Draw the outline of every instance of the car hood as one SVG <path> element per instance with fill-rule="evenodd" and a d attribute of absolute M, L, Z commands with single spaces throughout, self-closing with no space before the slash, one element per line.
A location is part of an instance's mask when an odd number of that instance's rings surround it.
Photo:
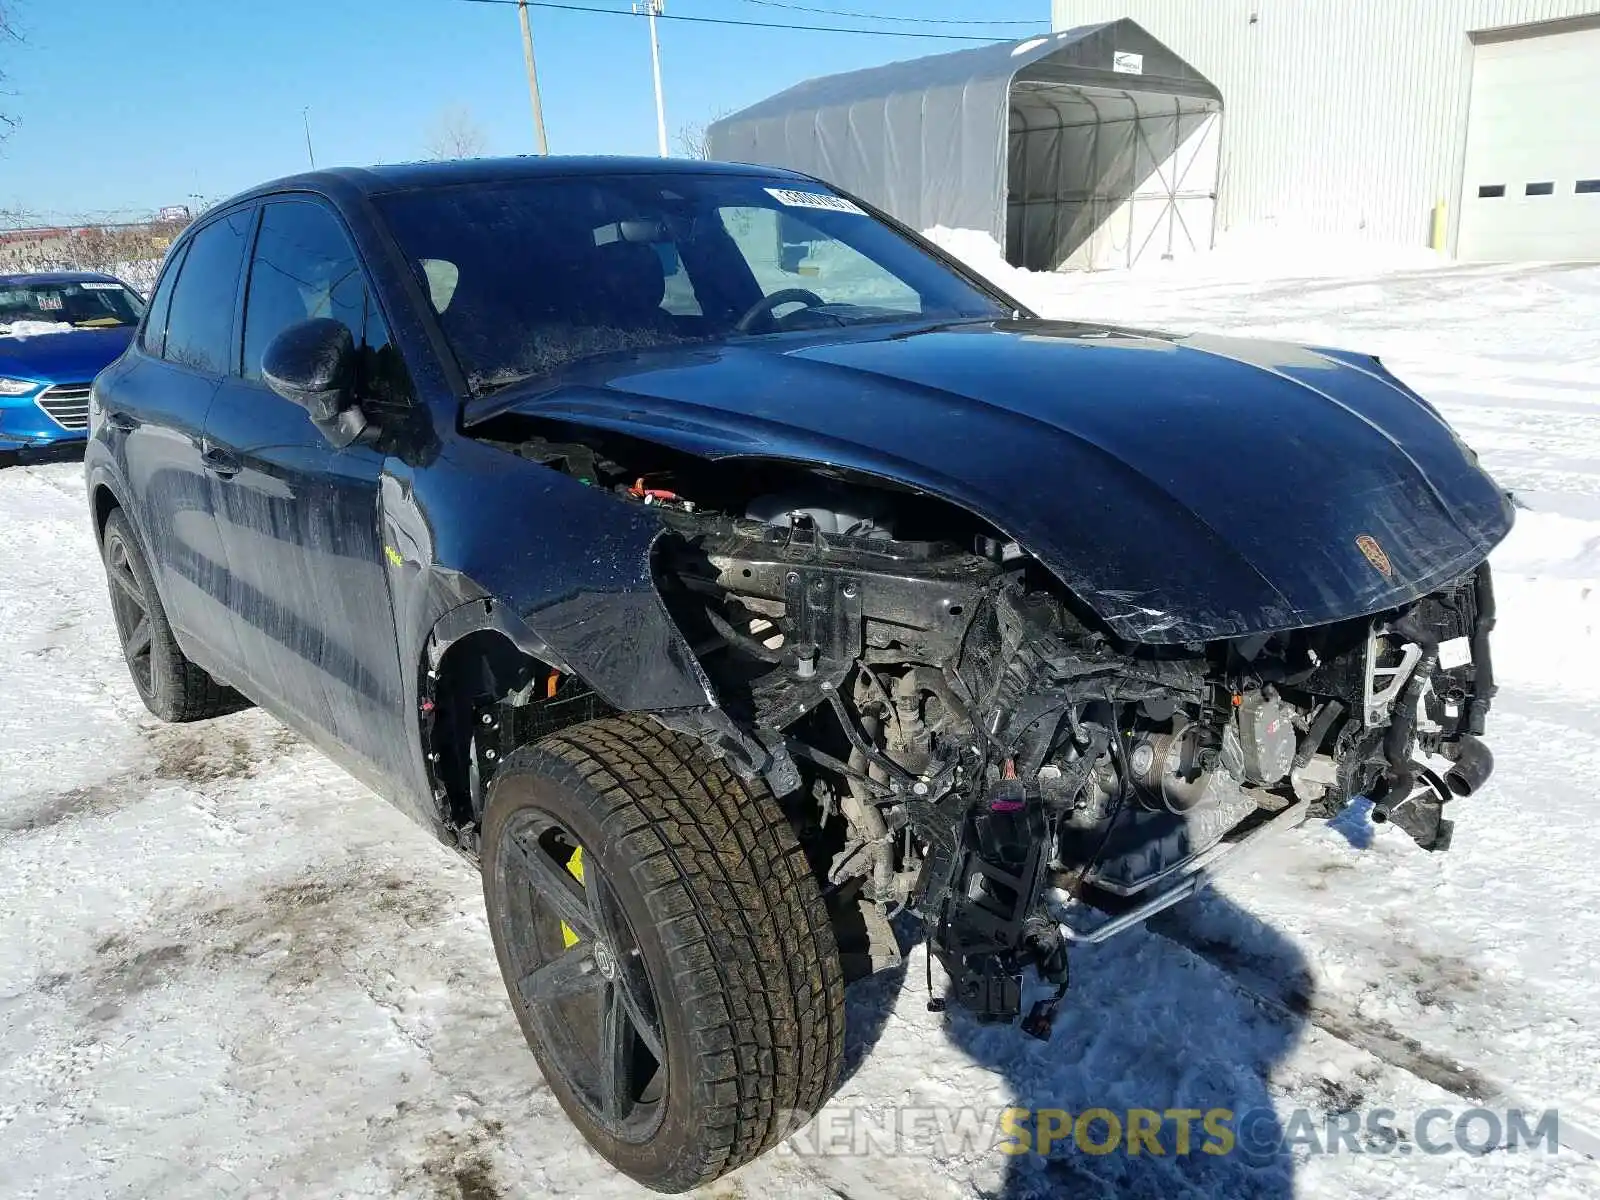
<path fill-rule="evenodd" d="M 134 327 L 119 327 L 110 329 L 80 329 L 18 337 L 0 337 L 0 374 L 49 383 L 87 383 L 120 355 L 131 340 Z"/>
<path fill-rule="evenodd" d="M 1036 320 L 843 332 L 826 339 L 780 336 L 644 353 L 597 363 L 475 402 L 468 423 L 504 410 L 620 431 L 709 457 L 746 456 L 825 463 L 910 485 L 966 507 L 1016 539 L 1123 638 L 1160 643 L 1208 640 L 1319 624 L 1395 608 L 1473 568 L 1511 528 L 1511 504 L 1441 417 L 1370 357 L 1263 341 L 1157 334 Z"/>

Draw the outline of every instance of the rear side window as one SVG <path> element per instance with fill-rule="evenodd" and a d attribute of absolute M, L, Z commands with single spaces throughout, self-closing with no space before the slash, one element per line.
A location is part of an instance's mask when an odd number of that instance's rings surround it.
<path fill-rule="evenodd" d="M 172 291 L 188 250 L 186 243 L 173 257 L 160 279 L 149 308 L 149 313 L 141 339 L 141 347 L 152 355 L 159 357 L 163 353 Z"/>
<path fill-rule="evenodd" d="M 223 374 L 228 368 L 237 285 L 253 214 L 250 210 L 229 215 L 200 231 L 192 240 L 172 297 L 167 322 L 164 357 L 169 361 L 209 374 Z"/>
<path fill-rule="evenodd" d="M 270 342 L 286 328 L 313 318 L 332 318 L 348 327 L 359 354 L 359 387 L 367 397 L 404 403 L 410 393 L 405 373 L 370 294 L 359 261 L 336 218 L 320 205 L 299 201 L 279 201 L 265 207 L 250 272 L 244 320 L 243 376 L 252 380 L 260 380 L 262 356 Z"/>

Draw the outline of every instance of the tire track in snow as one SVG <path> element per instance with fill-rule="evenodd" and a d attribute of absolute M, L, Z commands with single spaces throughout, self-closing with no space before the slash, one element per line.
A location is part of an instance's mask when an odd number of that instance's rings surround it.
<path fill-rule="evenodd" d="M 1279 982 L 1256 970 L 1250 954 L 1231 944 L 1195 934 L 1170 921 L 1156 919 L 1146 925 L 1151 933 L 1203 960 L 1224 976 L 1235 993 L 1288 1025 L 1308 1023 L 1329 1036 L 1475 1106 L 1505 1111 L 1543 1112 L 1551 1106 L 1531 1102 L 1478 1069 L 1426 1048 L 1421 1042 L 1386 1022 L 1361 1017 Z M 1575 1125 L 1563 1114 L 1559 1121 L 1557 1139 L 1562 1147 L 1591 1159 L 1600 1159 L 1600 1136 Z"/>
<path fill-rule="evenodd" d="M 217 730 L 197 731 L 181 726 L 148 726 L 144 731 L 144 751 L 149 760 L 146 764 L 119 772 L 90 785 L 26 793 L 0 806 L 0 839 L 41 832 L 65 821 L 101 815 L 142 802 L 154 788 L 169 785 L 189 788 L 201 794 L 207 786 L 252 777 L 266 771 L 303 745 L 297 734 L 265 717 L 225 738 Z"/>

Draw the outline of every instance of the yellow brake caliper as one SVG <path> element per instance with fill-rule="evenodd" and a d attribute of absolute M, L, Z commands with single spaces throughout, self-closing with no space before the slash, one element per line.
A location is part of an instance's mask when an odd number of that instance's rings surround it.
<path fill-rule="evenodd" d="M 569 873 L 577 879 L 580 883 L 584 883 L 584 874 L 582 854 L 582 847 L 578 846 L 566 864 Z M 561 932 L 564 948 L 570 948 L 579 942 L 579 937 L 566 922 L 561 921 Z"/>

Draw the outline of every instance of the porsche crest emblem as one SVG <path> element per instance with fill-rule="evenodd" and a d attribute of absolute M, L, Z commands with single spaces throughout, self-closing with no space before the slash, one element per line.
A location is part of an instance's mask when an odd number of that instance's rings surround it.
<path fill-rule="evenodd" d="M 1393 578 L 1393 567 L 1386 553 L 1375 538 L 1367 534 L 1362 534 L 1355 539 L 1356 545 L 1371 566 L 1387 578 Z"/>

